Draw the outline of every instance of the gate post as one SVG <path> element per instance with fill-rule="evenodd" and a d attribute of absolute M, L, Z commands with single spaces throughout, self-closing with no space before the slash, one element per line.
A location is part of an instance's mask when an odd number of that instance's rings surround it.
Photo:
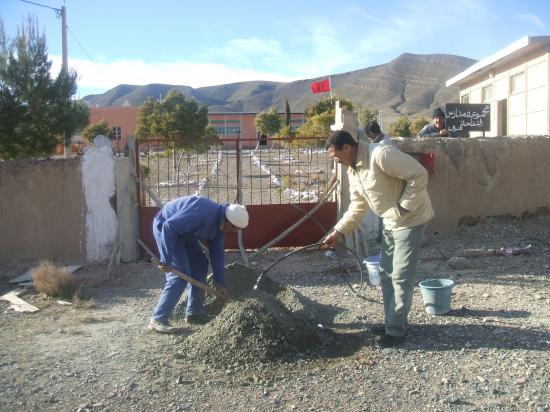
<path fill-rule="evenodd" d="M 240 129 L 237 136 L 236 150 L 237 170 L 237 199 L 236 203 L 243 204 L 242 193 L 242 169 L 241 164 L 242 158 L 241 154 L 242 148 L 242 143 Z M 237 234 L 238 243 L 241 255 L 246 266 L 249 266 L 249 262 L 243 242 L 242 235 L 242 230 L 239 230 Z"/>
<path fill-rule="evenodd" d="M 139 231 L 138 215 L 137 211 L 138 201 L 138 197 L 136 178 L 135 137 L 129 137 L 127 141 L 129 149 L 129 153 L 128 157 L 117 158 L 116 183 L 117 209 L 117 213 L 119 220 L 119 234 L 120 256 L 122 262 L 130 262 L 137 261 L 139 257 L 138 249 L 136 241 Z"/>

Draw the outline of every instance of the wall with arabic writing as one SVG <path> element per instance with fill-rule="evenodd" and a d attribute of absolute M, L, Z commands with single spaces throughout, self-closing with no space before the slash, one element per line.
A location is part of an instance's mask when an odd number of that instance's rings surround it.
<path fill-rule="evenodd" d="M 435 161 L 434 171 L 430 178 L 428 190 L 436 213 L 432 226 L 433 230 L 448 230 L 458 225 L 462 219 L 495 216 L 520 216 L 526 213 L 533 213 L 543 210 L 550 211 L 550 136 L 545 136 L 511 138 L 507 137 L 464 139 L 441 138 L 431 139 L 395 139 L 396 144 L 406 153 L 434 153 Z"/>

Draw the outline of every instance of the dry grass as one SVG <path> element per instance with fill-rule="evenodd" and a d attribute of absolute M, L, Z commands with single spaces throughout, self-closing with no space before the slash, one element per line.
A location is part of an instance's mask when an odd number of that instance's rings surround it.
<path fill-rule="evenodd" d="M 42 261 L 37 267 L 33 269 L 32 274 L 33 282 L 36 289 L 40 292 L 48 296 L 60 298 L 69 301 L 77 302 L 81 300 L 80 291 L 80 286 L 78 280 L 67 270 L 48 261 Z"/>

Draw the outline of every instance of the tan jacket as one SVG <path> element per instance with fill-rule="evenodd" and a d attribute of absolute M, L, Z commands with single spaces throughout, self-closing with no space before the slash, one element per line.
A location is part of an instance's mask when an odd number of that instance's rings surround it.
<path fill-rule="evenodd" d="M 361 222 L 369 208 L 377 215 L 384 218 L 384 229 L 396 230 L 414 227 L 427 222 L 433 218 L 434 214 L 429 196 L 426 189 L 428 181 L 428 175 L 426 169 L 411 156 L 402 152 L 390 142 L 384 141 L 378 144 L 370 144 L 360 140 L 358 147 L 357 159 L 355 167 L 348 167 L 348 175 L 350 187 L 350 204 L 347 211 L 335 226 L 336 230 L 344 234 L 350 234 Z M 410 212 L 402 214 L 398 208 L 398 204 Z M 369 145 L 371 154 L 369 160 Z"/>

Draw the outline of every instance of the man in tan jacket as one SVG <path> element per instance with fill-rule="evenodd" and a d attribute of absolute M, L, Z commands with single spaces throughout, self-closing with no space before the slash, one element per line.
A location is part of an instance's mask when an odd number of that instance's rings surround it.
<path fill-rule="evenodd" d="M 356 142 L 347 131 L 337 131 L 327 140 L 326 148 L 331 156 L 340 163 L 348 167 L 350 202 L 348 209 L 325 239 L 324 244 L 333 248 L 343 235 L 349 235 L 361 222 L 370 207 L 377 216 L 383 217 L 383 232 L 381 248 L 380 276 L 384 305 L 385 325 L 370 329 L 377 335 L 377 345 L 383 347 L 392 347 L 404 342 L 408 327 L 407 318 L 411 308 L 415 277 L 422 237 L 426 224 L 433 218 L 434 214 L 427 191 L 428 175 L 424 167 L 412 157 L 402 152 L 385 138 L 379 144 L 372 144 L 362 141 Z M 371 130 L 378 133 L 367 133 L 371 140 L 381 131 L 377 123 L 373 126 L 369 124 Z"/>

